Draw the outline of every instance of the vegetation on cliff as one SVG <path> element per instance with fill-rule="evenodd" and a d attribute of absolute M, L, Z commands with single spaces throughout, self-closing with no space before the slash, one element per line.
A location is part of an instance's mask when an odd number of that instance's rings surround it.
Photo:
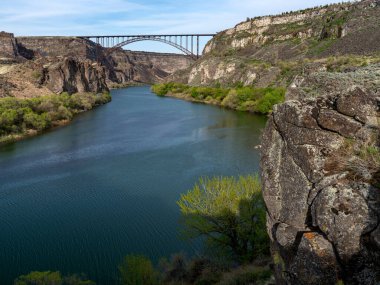
<path fill-rule="evenodd" d="M 171 96 L 181 98 L 192 101 L 212 104 L 240 111 L 245 111 L 262 114 L 267 114 L 271 112 L 273 105 L 283 102 L 285 98 L 285 89 L 281 87 L 275 87 L 257 88 L 250 86 L 242 86 L 242 84 L 236 84 L 236 87 L 229 88 L 215 87 L 195 87 L 178 83 L 169 83 L 157 84 L 152 86 L 152 91 L 160 96 Z"/>
<path fill-rule="evenodd" d="M 66 93 L 59 95 L 54 95 L 28 99 L 19 99 L 11 97 L 0 99 L 0 143 L 5 143 L 32 134 L 36 133 L 61 124 L 71 120 L 75 114 L 84 111 L 91 110 L 93 107 L 104 104 L 110 101 L 111 97 L 108 93 L 98 94 L 97 95 L 89 93 L 70 95 Z"/>

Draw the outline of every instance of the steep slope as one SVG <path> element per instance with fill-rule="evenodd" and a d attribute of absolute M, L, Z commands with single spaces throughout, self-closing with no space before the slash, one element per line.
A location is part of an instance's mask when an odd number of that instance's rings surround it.
<path fill-rule="evenodd" d="M 218 83 L 229 85 L 240 82 L 246 85 L 266 86 L 272 84 L 284 86 L 288 85 L 295 74 L 303 72 L 307 69 L 313 71 L 326 67 L 330 56 L 340 57 L 346 55 L 346 61 L 352 59 L 352 63 L 347 65 L 358 65 L 365 64 L 367 60 L 379 61 L 380 23 L 380 0 L 370 0 L 352 3 L 338 4 L 282 14 L 277 16 L 269 16 L 250 19 L 230 29 L 217 34 L 207 45 L 204 50 L 204 56 L 194 65 L 185 72 L 178 73 L 169 78 L 169 80 L 196 85 L 212 85 Z M 364 56 L 370 56 L 371 59 L 360 60 Z"/>

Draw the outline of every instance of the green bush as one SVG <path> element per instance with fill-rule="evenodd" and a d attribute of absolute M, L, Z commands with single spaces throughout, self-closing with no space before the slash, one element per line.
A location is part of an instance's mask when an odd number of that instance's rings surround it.
<path fill-rule="evenodd" d="M 244 263 L 251 262 L 258 257 L 269 254 L 269 240 L 266 231 L 265 205 L 262 198 L 260 182 L 257 175 L 236 178 L 230 177 L 201 178 L 194 188 L 186 194 L 182 194 L 180 200 L 176 203 L 179 205 L 185 227 L 184 233 L 191 238 L 202 237 L 206 238 L 210 248 L 215 248 L 219 254 L 224 252 L 226 258 L 239 263 Z"/>
<path fill-rule="evenodd" d="M 28 273 L 30 274 L 20 276 L 15 280 L 14 285 L 61 285 L 63 281 L 60 272 L 53 272 L 49 271 L 41 272 L 36 271 L 32 272 Z"/>
<path fill-rule="evenodd" d="M 84 276 L 76 275 L 64 276 L 63 277 L 59 271 L 51 272 L 53 271 L 46 271 L 42 272 L 38 271 L 33 271 L 26 275 L 19 276 L 14 282 L 14 285 L 96 285 L 96 283 L 88 279 Z"/>
<path fill-rule="evenodd" d="M 257 104 L 254 108 L 256 112 L 263 114 L 266 114 L 272 111 L 272 107 L 276 104 L 278 104 L 284 101 L 285 97 L 285 89 L 283 88 L 267 88 L 267 89 L 264 96 L 260 98 L 257 102 Z"/>
<path fill-rule="evenodd" d="M 220 84 L 216 84 L 217 87 L 192 87 L 187 85 L 176 83 L 169 83 L 153 85 L 151 90 L 160 96 L 164 96 L 168 94 L 179 94 L 186 95 L 195 100 L 201 102 L 215 102 L 225 107 L 242 111 L 246 111 L 264 114 L 270 113 L 274 104 L 277 104 L 283 102 L 285 97 L 285 89 L 280 87 L 257 88 L 249 86 L 244 86 L 241 82 L 235 83 L 234 88 L 224 88 L 220 87 Z"/>
<path fill-rule="evenodd" d="M 124 258 L 123 262 L 119 265 L 119 269 L 121 280 L 122 285 L 151 285 L 158 284 L 157 272 L 155 270 L 150 260 L 144 256 L 136 255 L 129 255 Z"/>
<path fill-rule="evenodd" d="M 50 127 L 55 122 L 63 120 L 71 120 L 74 114 L 83 111 L 92 109 L 95 106 L 109 102 L 111 99 L 110 95 L 107 93 L 96 95 L 88 93 L 70 95 L 66 93 L 59 95 L 54 95 L 42 97 L 26 99 L 6 98 L 0 99 L 0 136 L 18 135 L 25 132 L 29 129 L 40 131 Z"/>
<path fill-rule="evenodd" d="M 30 112 L 25 114 L 23 120 L 24 118 L 24 122 L 27 128 L 32 129 L 34 129 L 38 131 L 41 131 L 45 129 L 49 126 L 50 126 L 50 119 L 46 112 L 40 115 L 35 113 Z"/>

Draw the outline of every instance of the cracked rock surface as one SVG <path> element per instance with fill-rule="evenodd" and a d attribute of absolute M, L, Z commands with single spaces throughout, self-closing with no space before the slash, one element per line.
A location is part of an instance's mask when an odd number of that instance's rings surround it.
<path fill-rule="evenodd" d="M 369 90 L 353 85 L 347 85 L 336 92 L 324 93 L 320 96 L 311 98 L 295 98 L 275 107 L 263 134 L 261 166 L 262 170 L 263 193 L 267 208 L 267 229 L 270 236 L 277 284 L 341 284 L 380 284 L 380 213 L 379 164 L 374 163 L 371 157 L 362 155 L 364 150 L 379 148 L 379 128 L 380 84 L 378 80 Z"/>

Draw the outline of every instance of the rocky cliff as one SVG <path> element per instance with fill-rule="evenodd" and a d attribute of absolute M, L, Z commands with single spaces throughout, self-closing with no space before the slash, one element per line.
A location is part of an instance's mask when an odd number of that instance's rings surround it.
<path fill-rule="evenodd" d="M 134 52 L 119 49 L 111 53 L 90 41 L 84 39 L 72 37 L 20 37 L 14 38 L 13 34 L 2 32 L 0 36 L 0 97 L 8 96 L 25 97 L 40 96 L 53 93 L 100 92 L 106 91 L 110 88 L 136 83 L 154 83 L 159 82 L 175 71 L 189 66 L 191 61 L 188 57 L 180 55 Z"/>
<path fill-rule="evenodd" d="M 0 32 L 0 58 L 2 61 L 16 58 L 18 55 L 18 51 L 15 39 L 13 34 L 4 32 Z"/>
<path fill-rule="evenodd" d="M 277 284 L 379 284 L 380 278 L 380 121 L 380 65 L 375 65 L 350 72 L 340 73 L 317 72 L 306 77 L 299 76 L 293 83 L 288 93 L 288 100 L 283 104 L 275 107 L 263 135 L 261 164 L 264 197 L 267 207 L 267 227 L 272 246 L 272 253 L 275 264 Z"/>
<path fill-rule="evenodd" d="M 314 72 L 327 67 L 329 58 L 334 57 L 348 56 L 352 59 L 356 59 L 366 56 L 371 56 L 374 60 L 379 61 L 380 23 L 380 0 L 368 0 L 351 3 L 337 4 L 298 11 L 275 16 L 269 16 L 250 19 L 218 34 L 205 46 L 203 58 L 184 73 L 175 74 L 169 80 L 178 81 L 192 85 L 213 85 L 217 83 L 224 85 L 229 85 L 240 82 L 246 85 L 266 86 L 272 84 L 286 86 L 290 83 L 294 74 L 303 72 L 305 66 Z"/>
<path fill-rule="evenodd" d="M 109 67 L 107 73 L 108 85 L 111 87 L 115 87 L 133 83 L 156 83 L 160 82 L 176 71 L 185 69 L 192 64 L 192 59 L 184 55 L 146 52 L 136 52 L 120 49 L 112 52 L 109 56 L 104 59 L 104 65 Z"/>

